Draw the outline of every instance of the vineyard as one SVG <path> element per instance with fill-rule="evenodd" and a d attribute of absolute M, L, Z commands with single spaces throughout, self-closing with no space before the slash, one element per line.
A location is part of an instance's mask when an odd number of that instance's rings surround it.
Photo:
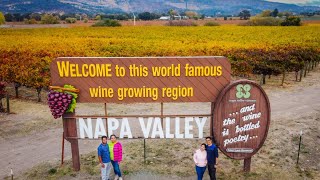
<path fill-rule="evenodd" d="M 232 63 L 232 72 L 234 76 L 249 76 L 253 74 L 261 75 L 265 84 L 266 76 L 277 75 L 282 75 L 282 85 L 288 72 L 295 72 L 297 82 L 320 62 L 320 25 L 309 25 L 299 27 L 254 27 L 232 26 L 207 27 L 203 26 L 195 27 L 176 27 L 154 26 L 102 28 L 85 27 L 63 28 L 29 29 L 0 29 L 0 80 L 9 83 L 14 83 L 17 97 L 19 86 L 24 86 L 37 89 L 38 94 L 50 85 L 50 63 L 55 57 L 72 56 L 91 57 L 95 56 L 112 57 L 155 56 L 227 56 Z"/>

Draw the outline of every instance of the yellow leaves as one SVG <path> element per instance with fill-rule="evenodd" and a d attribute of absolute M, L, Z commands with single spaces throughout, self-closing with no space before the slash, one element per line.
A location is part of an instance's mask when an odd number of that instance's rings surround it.
<path fill-rule="evenodd" d="M 86 27 L 64 28 L 26 29 L 0 29 L 0 62 L 2 63 L 0 77 L 9 81 L 17 81 L 16 77 L 20 81 L 31 81 L 19 77 L 24 77 L 34 71 L 33 78 L 42 82 L 32 82 L 38 87 L 40 83 L 45 86 L 49 83 L 49 65 L 52 59 L 63 56 L 101 56 L 105 57 L 120 56 L 180 56 L 223 55 L 228 56 L 237 53 L 237 58 L 241 60 L 233 70 L 237 73 L 241 71 L 249 72 L 250 69 L 245 68 L 246 64 L 245 61 L 258 61 L 247 53 L 241 54 L 239 51 L 259 49 L 265 52 L 279 51 L 282 54 L 290 50 L 282 47 L 293 46 L 307 48 L 314 48 L 319 50 L 320 44 L 320 35 L 319 26 L 308 25 L 299 27 L 269 27 L 227 26 L 221 26 L 207 27 L 203 26 L 193 27 L 142 26 L 138 27 L 127 26 L 112 28 L 94 28 Z M 36 71 L 31 67 L 38 67 Z M 15 74 L 12 78 L 12 72 Z"/>

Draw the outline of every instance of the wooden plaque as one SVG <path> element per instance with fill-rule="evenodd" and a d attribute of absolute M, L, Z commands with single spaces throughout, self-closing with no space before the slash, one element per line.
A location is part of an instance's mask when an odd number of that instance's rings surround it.
<path fill-rule="evenodd" d="M 227 156 L 234 159 L 247 159 L 254 155 L 260 148 L 263 144 L 267 136 L 270 120 L 270 104 L 267 96 L 263 89 L 257 84 L 251 81 L 245 80 L 241 80 L 232 83 L 225 88 L 219 95 L 215 104 L 214 112 L 213 129 L 214 138 L 220 150 Z"/>
<path fill-rule="evenodd" d="M 231 65 L 227 58 L 218 56 L 211 56 L 209 57 L 124 57 L 117 58 L 91 57 L 64 57 L 55 59 L 51 64 L 51 84 L 54 86 L 62 86 L 66 84 L 72 85 L 80 91 L 77 102 L 104 103 L 124 103 L 147 102 L 214 102 L 222 89 L 230 83 L 231 73 Z M 155 72 L 161 72 L 160 75 Z"/>

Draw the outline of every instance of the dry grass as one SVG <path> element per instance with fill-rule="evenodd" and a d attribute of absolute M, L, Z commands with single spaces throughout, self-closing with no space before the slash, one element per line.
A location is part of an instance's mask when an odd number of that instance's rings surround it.
<path fill-rule="evenodd" d="M 155 139 L 146 141 L 146 164 L 144 161 L 143 140 L 132 140 L 124 143 L 124 160 L 121 164 L 122 171 L 126 179 L 136 179 L 140 177 L 152 177 L 155 179 L 195 179 L 195 172 L 192 157 L 192 153 L 203 140 L 180 140 L 176 139 L 166 140 Z M 306 168 L 300 168 L 301 167 L 307 167 L 308 164 L 301 164 L 300 167 L 295 166 L 296 152 L 297 142 L 295 137 L 284 142 L 285 137 L 281 138 L 281 142 L 288 144 L 284 147 L 279 147 L 279 143 L 273 141 L 278 134 L 274 132 L 269 139 L 259 152 L 259 153 L 252 158 L 252 169 L 251 173 L 242 173 L 242 161 L 230 159 L 220 153 L 219 168 L 217 172 L 219 179 L 231 179 L 242 180 L 247 179 L 251 180 L 256 179 L 279 179 L 283 180 L 300 179 L 315 179 L 319 177 L 318 172 L 310 167 Z M 81 156 L 81 172 L 74 172 L 71 168 L 71 162 L 69 159 L 62 168 L 58 162 L 45 163 L 35 167 L 28 171 L 17 179 L 68 179 L 72 178 L 77 179 L 98 179 L 100 173 L 96 151 Z M 304 143 L 304 147 L 302 149 L 301 162 L 306 162 L 305 152 L 311 144 Z M 205 178 L 208 179 L 207 172 Z"/>

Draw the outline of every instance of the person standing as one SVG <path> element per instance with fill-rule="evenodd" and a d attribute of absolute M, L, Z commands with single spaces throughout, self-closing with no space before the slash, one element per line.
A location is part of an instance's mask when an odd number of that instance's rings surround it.
<path fill-rule="evenodd" d="M 109 147 L 111 162 L 112 165 L 114 169 L 115 176 L 115 180 L 122 180 L 122 176 L 120 168 L 120 163 L 122 160 L 122 147 L 121 143 L 117 141 L 117 139 L 115 135 L 111 135 L 110 138 L 111 142 L 108 143 Z"/>
<path fill-rule="evenodd" d="M 213 139 L 210 137 L 206 137 L 207 146 L 206 147 L 207 155 L 208 171 L 210 178 L 210 180 L 216 180 L 216 170 L 218 163 L 218 149 L 214 143 L 213 144 Z"/>
<path fill-rule="evenodd" d="M 99 161 L 101 165 L 101 179 L 104 180 L 109 180 L 109 177 L 111 169 L 111 165 L 110 154 L 109 147 L 107 143 L 107 138 L 106 136 L 102 136 L 101 139 L 102 139 L 102 143 L 98 146 L 97 151 L 98 149 L 98 155 Z"/>
<path fill-rule="evenodd" d="M 198 180 L 202 180 L 205 172 L 207 163 L 207 158 L 206 145 L 204 142 L 202 145 L 201 143 L 200 149 L 196 150 L 193 157 L 194 161 L 196 165 L 195 167 L 196 169 Z"/>

